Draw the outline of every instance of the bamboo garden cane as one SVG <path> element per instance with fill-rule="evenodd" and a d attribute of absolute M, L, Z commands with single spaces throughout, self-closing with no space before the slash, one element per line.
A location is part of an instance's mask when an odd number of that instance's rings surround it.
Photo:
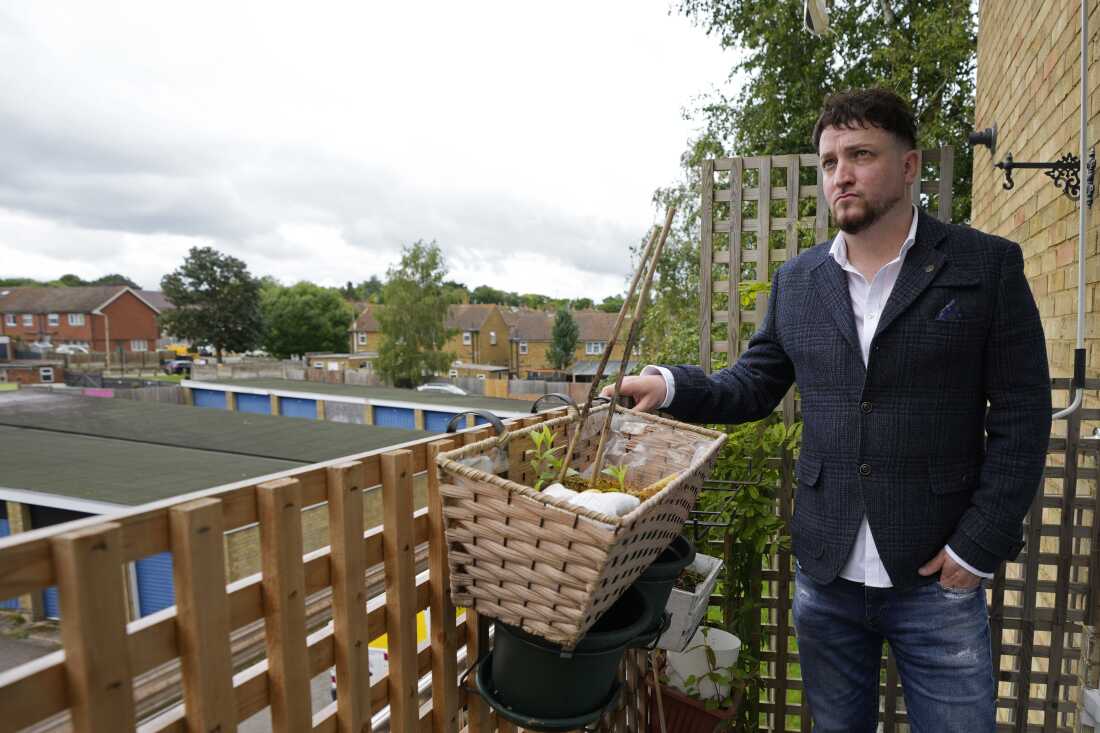
<path fill-rule="evenodd" d="M 658 229 L 654 228 L 642 256 L 640 266 L 633 276 L 623 303 L 612 329 L 612 333 L 607 347 L 602 355 L 588 395 L 582 407 L 577 428 L 572 434 L 556 481 L 562 482 L 568 470 L 570 461 L 576 446 L 581 428 L 585 423 L 590 412 L 592 404 L 597 395 L 600 383 L 609 358 L 616 344 L 626 314 L 644 270 L 644 265 L 649 259 L 656 246 L 660 233 Z"/>
<path fill-rule="evenodd" d="M 594 486 L 603 466 L 607 439 L 618 400 L 629 357 L 640 330 L 650 286 L 676 211 L 676 206 L 670 206 L 666 213 L 666 219 L 655 249 L 653 253 L 636 303 L 634 312 L 624 347 L 624 357 L 621 361 L 615 383 L 612 398 L 600 436 L 596 456 L 594 461 L 591 481 Z M 644 263 L 640 270 L 645 268 Z"/>

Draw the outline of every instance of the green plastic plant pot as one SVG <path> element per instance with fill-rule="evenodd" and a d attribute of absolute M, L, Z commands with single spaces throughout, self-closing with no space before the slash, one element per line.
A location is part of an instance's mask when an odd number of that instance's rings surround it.
<path fill-rule="evenodd" d="M 543 719 L 568 719 L 588 714 L 605 704 L 616 682 L 616 675 L 624 650 L 636 645 L 649 626 L 650 612 L 648 599 L 639 591 L 629 587 L 578 643 L 572 653 L 564 653 L 561 647 L 497 620 L 493 652 L 489 664 L 494 685 L 493 696 L 508 709 L 524 717 Z"/>
<path fill-rule="evenodd" d="M 552 733 L 581 730 L 598 721 L 615 703 L 621 691 L 621 684 L 615 681 L 607 698 L 595 709 L 567 718 L 547 718 L 533 717 L 511 708 L 499 698 L 492 676 L 492 651 L 489 657 L 478 667 L 475 679 L 478 691 L 487 704 L 501 717 L 520 726 L 525 730 Z"/>
<path fill-rule="evenodd" d="M 650 614 L 649 629 L 657 629 L 661 624 L 663 614 L 676 579 L 684 569 L 694 560 L 696 553 L 694 546 L 682 536 L 677 536 L 645 571 L 639 577 L 632 586 L 644 594 L 650 605 Z"/>

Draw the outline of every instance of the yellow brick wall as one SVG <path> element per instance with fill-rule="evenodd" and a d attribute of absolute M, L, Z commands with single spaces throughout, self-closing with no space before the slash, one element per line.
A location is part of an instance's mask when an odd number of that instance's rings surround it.
<path fill-rule="evenodd" d="M 998 124 L 997 152 L 992 157 L 986 148 L 978 148 L 974 154 L 972 220 L 974 227 L 1015 240 L 1023 249 L 1026 273 L 1039 306 L 1047 339 L 1052 376 L 1071 376 L 1076 333 L 1078 211 L 1075 205 L 1039 170 L 1015 170 L 1015 188 L 1009 192 L 1002 189 L 1003 174 L 992 166 L 1010 152 L 1016 161 L 1052 161 L 1069 152 L 1079 152 L 1079 4 L 1074 0 L 982 0 L 980 8 L 975 126 L 978 130 Z M 1100 326 L 1095 315 L 1100 304 L 1100 257 L 1098 253 L 1100 206 L 1092 207 L 1086 250 L 1086 345 L 1089 377 L 1100 377 Z M 1091 52 L 1089 119 L 1088 144 L 1100 143 L 1100 70 L 1095 63 L 1098 43 L 1094 34 Z M 1089 25 L 1095 35 L 1100 18 L 1094 1 Z"/>
<path fill-rule="evenodd" d="M 479 355 L 479 363 L 503 366 L 509 366 L 509 329 L 502 315 L 498 309 L 494 309 L 486 320 L 478 334 L 480 340 Z M 496 345 L 492 344 L 491 332 L 496 334 Z"/>
<path fill-rule="evenodd" d="M 1076 335 L 1078 209 L 1075 202 L 1064 196 L 1040 170 L 1014 170 L 1015 187 L 1009 191 L 1002 189 L 1003 173 L 992 166 L 1010 152 L 1016 161 L 1052 161 L 1079 150 L 1080 90 L 1080 4 L 1075 0 L 983 0 L 980 4 L 975 129 L 998 126 L 997 150 L 992 156 L 986 147 L 975 149 L 971 225 L 1018 242 L 1023 250 L 1025 271 L 1043 319 L 1052 377 L 1071 376 Z M 1087 377 L 1100 377 L 1100 334 L 1096 314 L 1100 301 L 1100 257 L 1098 253 L 1100 206 L 1094 205 L 1085 242 Z M 1100 69 L 1096 64 L 1098 39 L 1093 35 L 1090 58 L 1088 145 L 1096 144 L 1100 129 Z M 1059 553 L 1057 537 L 1043 537 L 1039 546 L 1044 552 Z M 1100 19 L 1095 0 L 1091 0 L 1090 26 L 1094 35 Z M 1034 643 L 1039 647 L 1051 644 L 1049 631 L 1036 631 Z M 1039 593 L 1037 602 L 1040 607 L 1053 607 L 1055 598 L 1051 593 Z M 1061 481 L 1047 478 L 1044 492 L 1061 494 Z M 1056 509 L 1045 509 L 1043 524 L 1057 524 L 1060 519 Z M 1001 698 L 1021 694 L 1006 682 L 999 683 Z M 1040 566 L 1039 580 L 1054 581 L 1051 565 Z M 1066 405 L 1066 392 L 1055 393 L 1055 408 Z M 1009 565 L 1007 572 L 1010 579 L 1021 578 L 1019 566 Z M 1044 696 L 1040 685 L 1033 685 L 1030 694 L 1033 700 Z M 1097 407 L 1098 400 L 1086 391 L 1086 407 Z M 1054 425 L 1054 434 L 1065 435 L 1065 422 Z M 1039 711 L 1030 711 L 1031 723 L 1041 722 Z M 997 719 L 1006 723 L 1009 711 L 1001 709 Z M 1049 462 L 1060 466 L 1061 457 L 1053 456 Z M 1085 424 L 1083 434 L 1091 433 L 1092 424 Z"/>
<path fill-rule="evenodd" d="M 551 345 L 551 341 L 528 341 L 528 354 L 519 354 L 518 343 L 515 347 L 518 361 L 518 373 L 521 379 L 526 377 L 528 371 L 549 371 L 553 369 L 549 362 L 548 353 Z M 579 341 L 574 354 L 574 361 L 598 361 L 601 356 L 589 355 L 585 353 L 585 341 Z M 617 344 L 610 358 L 614 360 L 621 360 L 624 348 L 621 344 Z"/>

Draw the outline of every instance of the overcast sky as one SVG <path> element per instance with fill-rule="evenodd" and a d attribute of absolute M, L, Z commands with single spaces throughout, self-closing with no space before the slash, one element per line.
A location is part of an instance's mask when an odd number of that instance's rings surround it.
<path fill-rule="evenodd" d="M 652 191 L 679 178 L 678 160 L 695 128 L 680 113 L 696 96 L 723 82 L 735 60 L 661 0 L 406 2 L 53 2 L 0 3 L 0 275 L 52 279 L 68 272 L 87 278 L 120 271 L 150 289 L 181 262 L 190 246 L 209 245 L 244 259 L 254 275 L 272 275 L 288 285 L 302 278 L 331 286 L 383 275 L 405 245 L 419 239 L 439 241 L 454 280 L 523 292 L 598 299 L 622 289 L 628 268 L 628 250 L 660 216 L 651 203 Z"/>

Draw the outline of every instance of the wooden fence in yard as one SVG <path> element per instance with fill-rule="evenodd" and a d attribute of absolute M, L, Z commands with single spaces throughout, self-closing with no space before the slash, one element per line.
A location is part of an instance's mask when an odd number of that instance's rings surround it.
<path fill-rule="evenodd" d="M 144 506 L 108 517 L 95 517 L 0 540 L 0 597 L 10 598 L 59 586 L 63 649 L 0 674 L 0 733 L 67 719 L 75 730 L 85 732 L 227 731 L 268 707 L 275 732 L 370 731 L 372 718 L 387 710 L 389 731 L 516 731 L 513 725 L 495 718 L 477 695 L 459 684 L 461 674 L 488 649 L 490 623 L 470 612 L 458 617 L 450 601 L 437 473 L 429 469 L 429 508 L 413 513 L 413 475 L 430 467 L 437 451 L 488 437 L 488 428 L 481 427 L 441 440 L 427 439 Z M 177 605 L 127 624 L 122 564 L 165 551 L 172 551 Z M 224 532 L 259 524 L 263 571 L 230 584 L 225 583 Z M 182 682 L 177 701 L 138 721 L 134 679 L 178 660 Z M 624 666 L 625 691 L 618 710 L 606 720 L 605 730 L 640 730 L 645 701 L 640 677 L 641 653 L 631 653 Z M 232 667 L 230 634 L 263 620 L 266 657 L 239 670 Z M 305 555 L 302 546 L 301 509 L 324 502 L 328 505 L 330 545 Z M 311 704 L 310 679 L 336 668 L 337 700 L 317 711 Z M 363 529 L 363 490 L 381 485 L 385 518 L 382 527 Z M 322 593 L 331 593 L 333 624 L 319 629 L 307 628 L 306 602 Z M 368 642 L 386 633 L 390 671 L 382 678 L 369 677 Z M 366 576 L 384 567 L 385 594 L 368 599 Z M 430 608 L 430 642 L 417 646 L 416 615 Z M 428 542 L 429 573 L 417 575 L 413 548 Z M 525 426 L 560 413 L 551 412 L 514 421 Z M 420 698 L 425 679 L 430 680 L 430 701 Z"/>

